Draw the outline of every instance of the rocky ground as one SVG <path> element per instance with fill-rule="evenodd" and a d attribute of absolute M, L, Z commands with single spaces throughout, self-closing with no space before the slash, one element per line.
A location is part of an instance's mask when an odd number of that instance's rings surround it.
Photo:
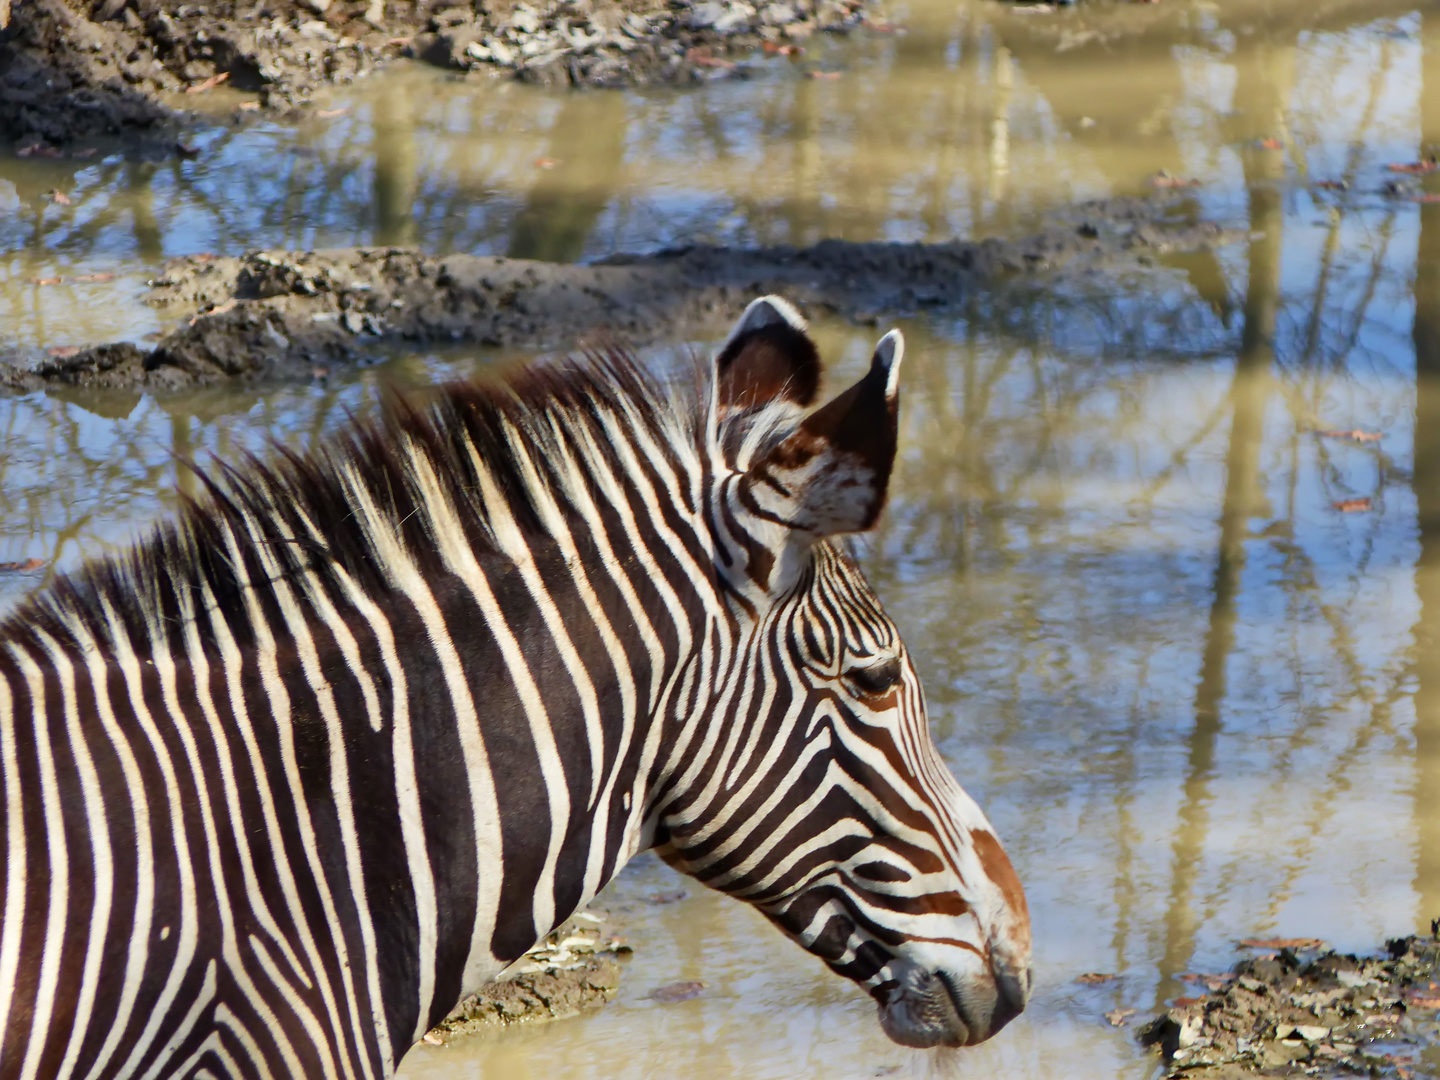
<path fill-rule="evenodd" d="M 1024 239 L 928 244 L 824 242 L 808 248 L 737 249 L 700 246 L 576 265 L 466 255 L 432 256 L 405 248 L 351 249 L 320 252 L 255 251 L 234 257 L 196 256 L 173 260 L 152 286 L 148 301 L 163 312 L 170 326 L 150 349 L 127 343 L 103 344 L 0 363 L 0 386 L 21 391 L 54 385 L 96 388 L 181 389 L 233 379 L 309 379 L 377 355 L 382 348 L 461 342 L 536 350 L 573 347 L 598 334 L 635 345 L 713 336 L 755 296 L 778 290 L 807 307 L 866 322 L 885 314 L 960 306 L 980 292 L 995 294 L 1018 283 L 1044 288 L 1062 273 L 1071 284 L 1092 273 L 1143 265 L 1160 255 L 1213 247 L 1237 238 L 1212 224 L 1169 221 L 1160 199 L 1083 203 L 1064 221 Z"/>
<path fill-rule="evenodd" d="M 733 57 L 765 52 L 799 53 L 795 43 L 818 31 L 847 31 L 861 24 L 867 0 L 487 0 L 206 0 L 205 4 L 165 0 L 15 0 L 6 22 L 0 12 L 0 134 L 25 155 L 62 156 L 98 139 L 127 136 L 152 156 L 176 151 L 178 133 L 202 95 L 222 85 L 257 95 L 237 103 L 235 117 L 301 108 L 321 87 L 353 80 L 402 55 L 446 67 L 505 75 L 543 84 L 606 87 L 660 83 L 698 83 L 745 73 Z"/>
<path fill-rule="evenodd" d="M 427 1044 L 442 1045 L 454 1038 L 517 1023 L 535 1023 L 571 1017 L 609 1001 L 618 987 L 621 967 L 614 957 L 630 952 L 629 945 L 604 929 L 605 914 L 588 910 L 571 919 L 543 939 L 499 979 L 462 1001 L 451 1014 L 424 1037 Z"/>
<path fill-rule="evenodd" d="M 1430 1075 L 1420 1056 L 1440 1038 L 1440 941 L 1411 937 L 1389 941 L 1382 955 L 1356 956 L 1325 950 L 1320 942 L 1275 942 L 1282 947 L 1242 960 L 1228 974 L 1198 977 L 1202 993 L 1179 999 L 1140 1030 L 1141 1041 L 1161 1052 L 1166 1077 L 1194 1080 L 1240 1080 L 1251 1077 L 1301 1076 L 1338 1077 L 1360 1075 L 1408 1080 L 1413 1075 Z"/>

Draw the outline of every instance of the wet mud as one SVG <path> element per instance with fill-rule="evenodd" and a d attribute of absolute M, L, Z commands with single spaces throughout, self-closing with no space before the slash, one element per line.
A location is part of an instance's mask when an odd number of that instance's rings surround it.
<path fill-rule="evenodd" d="M 798 51 L 793 44 L 819 31 L 845 32 L 861 24 L 864 0 L 603 0 L 539 0 L 474 0 L 218 0 L 201 4 L 164 0 L 15 0 L 7 25 L 0 18 L 0 132 L 22 155 L 65 156 L 108 137 L 125 136 L 149 158 L 186 150 L 176 135 L 197 118 L 190 106 L 206 104 L 199 96 L 221 86 L 257 95 L 236 103 L 235 120 L 266 111 L 286 113 L 302 108 L 325 86 L 348 83 L 403 55 L 452 69 L 514 77 L 534 83 L 591 87 L 700 83 L 744 75 L 745 67 L 729 58 L 753 53 Z"/>
<path fill-rule="evenodd" d="M 615 957 L 630 953 L 630 947 L 612 933 L 604 913 L 586 910 L 545 937 L 501 977 L 465 999 L 424 1038 L 430 1045 L 443 1045 L 453 1039 L 519 1023 L 539 1023 L 568 1018 L 604 1004 L 613 997 L 619 985 L 621 966 Z"/>
<path fill-rule="evenodd" d="M 866 323 L 888 315 L 959 306 L 980 295 L 1093 281 L 1155 262 L 1156 256 L 1212 248 L 1239 238 L 1214 224 L 1170 220 L 1163 199 L 1134 199 L 1081 204 L 1063 220 L 1028 238 L 932 244 L 859 243 L 829 240 L 810 247 L 733 248 L 698 246 L 574 265 L 489 256 L 436 256 L 396 247 L 311 252 L 257 251 L 234 257 L 194 256 L 170 261 L 146 300 L 164 313 L 171 326 L 150 349 L 126 342 L 55 351 L 33 364 L 20 357 L 0 367 L 0 387 L 26 391 L 46 386 L 175 390 L 230 380 L 309 379 L 380 354 L 383 349 L 464 342 L 532 350 L 563 349 L 606 338 L 635 346 L 712 336 L 755 296 L 777 291 L 808 307 Z"/>
<path fill-rule="evenodd" d="M 1301 942 L 1242 960 L 1227 974 L 1196 977 L 1201 993 L 1181 998 L 1139 1030 L 1140 1041 L 1160 1051 L 1166 1077 L 1214 1080 L 1305 1075 L 1323 1077 L 1364 1075 L 1409 1080 L 1425 1050 L 1440 1040 L 1440 941 L 1413 937 L 1390 940 L 1381 954 L 1358 956 L 1325 950 L 1320 942 Z"/>

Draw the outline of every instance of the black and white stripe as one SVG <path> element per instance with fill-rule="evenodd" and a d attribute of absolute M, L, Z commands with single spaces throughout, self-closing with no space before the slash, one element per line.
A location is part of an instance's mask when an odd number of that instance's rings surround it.
<path fill-rule="evenodd" d="M 835 537 L 871 527 L 882 506 L 895 451 L 899 334 L 887 334 L 862 382 L 813 412 L 820 362 L 797 313 L 770 297 L 751 305 L 714 362 L 697 370 L 691 387 L 661 381 L 621 355 L 532 368 L 500 384 L 445 387 L 424 408 L 395 404 L 306 457 L 287 453 L 212 473 L 207 495 L 132 551 L 56 581 L 0 626 L 0 770 L 5 806 L 0 945 L 0 1080 L 304 1076 L 380 1080 L 433 1022 L 595 895 L 630 856 L 649 846 L 702 881 L 756 905 L 792 937 L 875 995 L 891 1037 L 915 1046 L 980 1041 L 1020 1010 L 1028 990 L 1029 929 L 1021 889 L 988 825 L 934 752 L 919 683 L 896 631 Z"/>

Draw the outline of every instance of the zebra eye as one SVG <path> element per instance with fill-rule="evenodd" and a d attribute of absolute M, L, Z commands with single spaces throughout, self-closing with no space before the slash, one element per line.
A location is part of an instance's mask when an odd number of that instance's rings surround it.
<path fill-rule="evenodd" d="M 901 663 L 899 657 L 893 657 L 865 667 L 857 666 L 849 669 L 847 676 L 866 695 L 880 695 L 889 691 L 900 681 L 902 673 Z"/>

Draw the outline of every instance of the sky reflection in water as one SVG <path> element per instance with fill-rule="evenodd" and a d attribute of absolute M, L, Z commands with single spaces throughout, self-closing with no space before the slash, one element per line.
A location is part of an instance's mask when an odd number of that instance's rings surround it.
<path fill-rule="evenodd" d="M 920 662 L 942 751 L 997 825 L 1028 888 L 1037 928 L 1037 1002 L 1001 1039 L 950 1063 L 956 1076 L 1144 1076 L 1149 1062 L 1099 1015 L 1118 1004 L 1143 1010 L 1182 991 L 1181 974 L 1227 967 L 1236 937 L 1310 934 L 1362 949 L 1440 916 L 1440 204 L 1385 194 L 1387 168 L 1440 148 L 1440 24 L 1399 5 L 1222 3 L 1059 19 L 919 0 L 892 13 L 911 33 L 816 46 L 809 58 L 847 67 L 840 81 L 809 81 L 776 60 L 755 80 L 698 92 L 547 96 L 517 86 L 452 84 L 423 71 L 354 89 L 337 120 L 212 133 L 198 162 L 86 164 L 0 159 L 0 290 L 7 348 L 142 336 L 159 324 L 137 297 L 163 257 L 202 250 L 382 243 L 576 260 L 688 240 L 807 243 L 827 236 L 920 240 L 1019 232 L 1080 197 L 1141 193 L 1157 169 L 1205 182 L 1174 196 L 1177 216 L 1221 220 L 1249 237 L 1212 254 L 1166 257 L 1121 288 L 976 300 L 931 319 L 899 319 L 909 338 L 901 459 L 889 518 L 863 548 L 866 565 Z M 671 873 L 648 858 L 624 874 L 609 899 L 638 948 L 615 1006 L 565 1025 L 416 1053 L 406 1077 L 928 1075 L 934 1063 L 885 1043 L 867 1000 L 775 936 L 752 911 L 715 896 L 655 907 L 644 898 L 675 887 Z M 391 384 L 417 385 L 489 364 L 486 356 L 405 356 L 329 384 L 162 399 L 54 393 L 0 402 L 0 559 L 56 558 L 63 567 L 126 540 L 192 484 L 175 458 L 310 441 Z M 843 377 L 859 371 L 878 331 L 822 322 L 822 346 Z M 707 981 L 701 999 L 663 1007 L 644 995 L 677 978 Z M 120 270 L 107 285 L 33 287 L 31 276 Z M 1086 989 L 1072 981 L 1083 971 L 1120 972 L 1119 985 Z M 37 194 L 58 185 L 74 205 L 45 205 Z M 1355 429 L 1383 436 L 1361 442 L 1318 434 Z M 35 579 L 12 574 L 2 584 L 11 598 Z M 1344 514 L 1334 504 L 1362 498 L 1370 509 Z"/>

